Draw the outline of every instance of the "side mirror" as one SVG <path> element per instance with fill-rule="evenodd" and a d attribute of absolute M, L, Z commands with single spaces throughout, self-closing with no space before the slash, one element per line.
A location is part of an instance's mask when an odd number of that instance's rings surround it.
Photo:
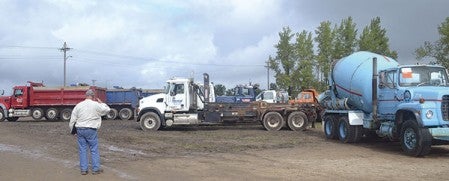
<path fill-rule="evenodd" d="M 170 94 L 170 96 L 175 96 L 177 94 L 173 91 L 171 91 Z"/>
<path fill-rule="evenodd" d="M 4 90 L 1 90 L 0 93 L 1 91 L 0 95 L 4 95 Z"/>

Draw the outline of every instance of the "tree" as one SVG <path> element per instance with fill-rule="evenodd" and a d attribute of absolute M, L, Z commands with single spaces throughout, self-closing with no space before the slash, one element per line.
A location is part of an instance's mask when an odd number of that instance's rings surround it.
<path fill-rule="evenodd" d="M 292 38 L 294 35 L 289 27 L 284 27 L 282 31 L 279 33 L 280 41 L 274 46 L 277 50 L 276 56 L 274 58 L 270 56 L 268 60 L 270 68 L 274 70 L 275 74 L 276 82 L 280 88 L 286 89 L 290 94 L 292 90 L 293 76 L 293 72 L 295 71 L 298 62 L 294 58 L 294 51 L 293 53 L 294 46 L 291 44 Z"/>
<path fill-rule="evenodd" d="M 449 68 L 449 17 L 447 17 L 444 22 L 443 21 L 439 27 L 438 26 L 438 31 L 440 35 L 440 39 L 433 43 L 426 41 L 423 46 L 415 50 L 415 55 L 418 60 L 422 60 L 422 58 L 427 57 L 433 58 L 436 59 L 430 63 L 435 63 L 439 64 L 443 66 L 447 69 Z"/>
<path fill-rule="evenodd" d="M 221 96 L 225 95 L 226 91 L 226 87 L 224 85 L 220 84 L 216 84 L 214 87 L 215 94 L 218 96 Z"/>
<path fill-rule="evenodd" d="M 359 50 L 362 51 L 369 51 L 383 55 L 389 56 L 396 59 L 397 57 L 397 52 L 389 49 L 389 39 L 386 35 L 386 30 L 380 26 L 381 21 L 379 17 L 375 17 L 377 18 L 372 19 L 370 25 L 364 28 L 359 40 Z"/>
<path fill-rule="evenodd" d="M 317 53 L 316 57 L 317 65 L 316 63 L 317 76 L 316 76 L 320 82 L 322 89 L 324 89 L 324 84 L 326 84 L 330 70 L 330 63 L 332 62 L 333 46 L 334 39 L 335 35 L 334 31 L 331 28 L 331 22 L 327 21 L 322 21 L 324 22 L 321 22 L 319 27 L 315 30 L 316 37 L 314 39 L 317 44 Z"/>
<path fill-rule="evenodd" d="M 352 17 L 348 17 L 347 19 L 343 19 L 339 27 L 334 29 L 335 36 L 333 46 L 334 44 L 334 49 L 332 57 L 333 60 L 342 58 L 349 55 L 354 52 L 357 46 L 357 32 L 356 25 L 353 21 Z"/>
<path fill-rule="evenodd" d="M 304 30 L 300 33 L 296 33 L 295 52 L 295 56 L 298 62 L 296 70 L 294 71 L 293 78 L 294 81 L 292 85 L 295 86 L 294 89 L 295 91 L 288 92 L 290 96 L 295 94 L 291 94 L 302 89 L 314 87 L 316 86 L 315 81 L 313 74 L 314 56 L 313 45 L 313 41 L 311 32 L 308 32 Z"/>

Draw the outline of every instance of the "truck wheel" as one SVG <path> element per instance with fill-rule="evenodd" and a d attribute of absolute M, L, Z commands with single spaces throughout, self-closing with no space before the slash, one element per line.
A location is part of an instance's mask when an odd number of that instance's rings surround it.
<path fill-rule="evenodd" d="M 70 121 L 72 110 L 73 109 L 67 108 L 65 109 L 63 109 L 60 114 L 61 114 L 61 119 L 64 121 Z"/>
<path fill-rule="evenodd" d="M 336 139 L 338 135 L 337 132 L 337 122 L 333 116 L 329 115 L 325 116 L 324 115 L 323 122 L 323 127 L 325 135 L 327 139 Z"/>
<path fill-rule="evenodd" d="M 277 131 L 281 129 L 284 125 L 284 120 L 281 114 L 277 112 L 270 112 L 266 114 L 263 119 L 263 125 L 266 130 L 271 131 Z"/>
<path fill-rule="evenodd" d="M 58 116 L 58 110 L 55 108 L 51 108 L 47 109 L 45 116 L 46 119 L 50 121 L 54 121 L 57 120 Z"/>
<path fill-rule="evenodd" d="M 106 116 L 107 119 L 110 120 L 115 120 L 117 118 L 118 112 L 115 108 L 111 108 L 107 115 Z"/>
<path fill-rule="evenodd" d="M 43 117 L 44 113 L 44 111 L 40 108 L 34 108 L 33 110 L 32 108 L 31 115 L 34 120 L 39 120 Z"/>
<path fill-rule="evenodd" d="M 10 117 L 6 118 L 9 122 L 15 122 L 20 118 L 18 117 Z"/>
<path fill-rule="evenodd" d="M 156 131 L 160 128 L 161 124 L 160 118 L 156 113 L 152 112 L 148 112 L 144 114 L 143 114 L 140 119 L 140 126 L 142 130 L 147 131 Z"/>
<path fill-rule="evenodd" d="M 0 122 L 4 121 L 6 117 L 3 111 L 3 109 L 0 109 Z"/>
<path fill-rule="evenodd" d="M 306 129 L 308 125 L 308 120 L 306 115 L 302 112 L 297 111 L 292 113 L 291 113 L 288 117 L 287 123 L 288 121 L 288 126 L 291 130 L 296 131 L 301 131 Z"/>
<path fill-rule="evenodd" d="M 131 109 L 127 108 L 124 108 L 120 110 L 119 115 L 120 119 L 124 120 L 128 120 L 132 117 L 133 113 Z"/>
<path fill-rule="evenodd" d="M 360 126 L 351 126 L 347 117 L 346 116 L 342 116 L 339 120 L 338 129 L 338 135 L 341 142 L 346 143 L 352 143 L 358 141 L 360 136 L 358 135 L 361 133 L 359 129 Z"/>
<path fill-rule="evenodd" d="M 426 128 L 420 128 L 416 121 L 412 120 L 407 120 L 402 126 L 400 137 L 401 142 L 401 146 L 403 150 L 407 155 L 414 156 L 423 156 L 429 153 L 431 148 L 432 138 L 428 129 Z"/>

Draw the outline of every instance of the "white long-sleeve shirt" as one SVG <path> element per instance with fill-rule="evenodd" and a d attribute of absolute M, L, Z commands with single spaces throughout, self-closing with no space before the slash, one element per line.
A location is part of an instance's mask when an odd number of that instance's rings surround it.
<path fill-rule="evenodd" d="M 101 125 L 101 116 L 106 115 L 110 110 L 109 106 L 108 106 L 104 103 L 100 103 L 92 100 L 90 99 L 85 99 L 85 100 L 81 102 L 76 105 L 72 112 L 71 117 L 69 124 L 70 129 L 72 129 L 76 122 L 76 127 L 80 127 L 91 128 L 99 129 Z"/>

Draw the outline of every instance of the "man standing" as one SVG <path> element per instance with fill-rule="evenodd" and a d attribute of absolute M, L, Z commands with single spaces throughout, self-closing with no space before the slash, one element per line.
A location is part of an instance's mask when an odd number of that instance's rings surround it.
<path fill-rule="evenodd" d="M 101 125 L 101 116 L 106 115 L 110 110 L 110 108 L 98 98 L 94 101 L 94 96 L 95 94 L 93 90 L 90 89 L 86 91 L 86 99 L 76 105 L 72 112 L 71 117 L 69 124 L 70 130 L 75 126 L 77 130 L 77 136 L 78 140 L 79 152 L 81 175 L 86 175 L 88 172 L 88 156 L 87 152 L 90 148 L 92 169 L 92 174 L 98 174 L 103 172 L 103 170 L 100 166 L 100 156 L 98 148 L 98 144 L 97 131 Z"/>

